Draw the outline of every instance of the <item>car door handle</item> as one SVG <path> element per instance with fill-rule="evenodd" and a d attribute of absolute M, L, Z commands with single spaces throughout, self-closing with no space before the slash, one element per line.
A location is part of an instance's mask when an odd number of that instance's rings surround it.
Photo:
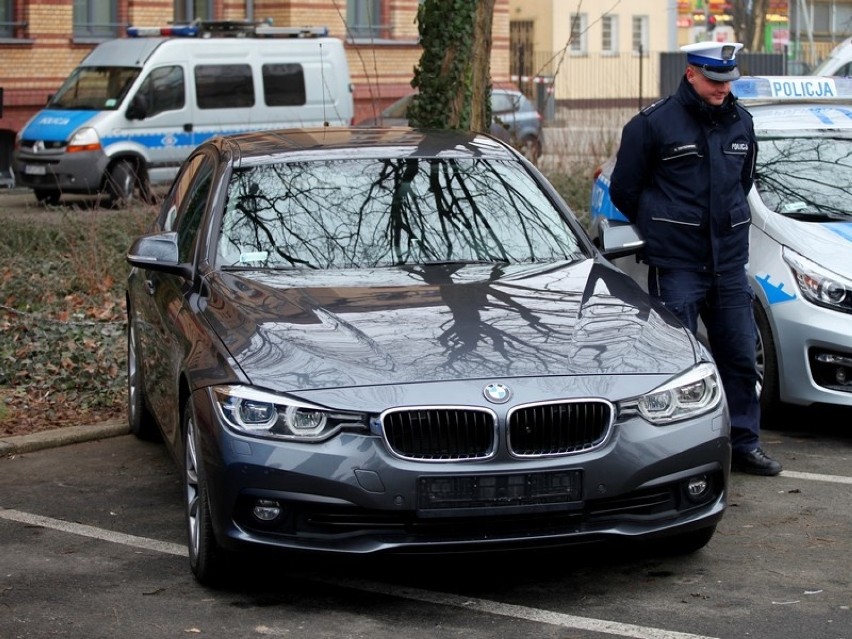
<path fill-rule="evenodd" d="M 191 123 L 185 123 L 183 126 L 183 130 L 186 132 L 192 132 L 193 128 L 193 124 Z"/>

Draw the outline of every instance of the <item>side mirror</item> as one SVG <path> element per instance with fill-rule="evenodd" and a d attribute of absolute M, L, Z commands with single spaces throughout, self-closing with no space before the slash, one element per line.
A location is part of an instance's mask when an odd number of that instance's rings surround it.
<path fill-rule="evenodd" d="M 598 245 L 605 258 L 612 259 L 638 253 L 644 246 L 644 241 L 639 234 L 638 229 L 630 223 L 602 219 L 598 227 Z"/>
<path fill-rule="evenodd" d="M 142 120 L 146 118 L 148 113 L 148 103 L 146 97 L 140 94 L 136 94 L 132 99 L 126 111 L 126 117 L 130 120 Z"/>
<path fill-rule="evenodd" d="M 146 270 L 150 270 L 168 273 L 191 279 L 192 275 L 192 266 L 187 263 L 180 263 L 176 232 L 163 232 L 143 236 L 136 239 L 133 243 L 126 257 L 127 261 L 131 266 Z"/>

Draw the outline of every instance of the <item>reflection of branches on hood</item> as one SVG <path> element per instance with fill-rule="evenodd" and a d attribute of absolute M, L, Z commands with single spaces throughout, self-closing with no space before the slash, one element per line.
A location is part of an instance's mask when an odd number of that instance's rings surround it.
<path fill-rule="evenodd" d="M 565 304 L 566 320 L 559 325 L 564 328 L 564 332 L 549 325 L 524 302 L 541 300 L 540 296 L 523 288 L 502 288 L 489 283 L 455 284 L 451 286 L 444 286 L 451 277 L 444 268 L 438 269 L 423 269 L 422 276 L 426 283 L 436 286 L 452 317 L 442 324 L 443 330 L 437 340 L 446 351 L 448 368 L 455 369 L 455 363 L 464 360 L 468 367 L 472 360 L 480 362 L 484 372 L 488 370 L 489 359 L 481 355 L 478 347 L 481 342 L 490 342 L 497 353 L 507 362 L 517 362 L 525 359 L 543 370 L 547 370 L 547 362 L 567 358 L 566 346 L 570 339 L 573 323 L 570 318 L 576 314 L 575 304 Z M 533 328 L 536 333 L 554 339 L 553 351 L 542 350 L 540 346 L 531 344 L 518 338 L 525 331 L 516 331 L 514 326 L 504 329 L 482 317 L 484 313 L 495 310 L 502 311 L 501 323 L 516 320 Z M 447 266 L 458 270 L 459 265 Z"/>

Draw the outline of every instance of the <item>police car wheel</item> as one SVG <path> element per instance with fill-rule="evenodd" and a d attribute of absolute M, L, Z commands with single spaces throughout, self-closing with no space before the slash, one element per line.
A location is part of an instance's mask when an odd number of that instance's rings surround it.
<path fill-rule="evenodd" d="M 753 310 L 757 332 L 756 361 L 760 379 L 759 386 L 759 393 L 762 417 L 766 418 L 771 417 L 779 402 L 779 377 L 777 357 L 774 340 L 767 316 L 759 301 L 755 300 Z"/>
<path fill-rule="evenodd" d="M 109 173 L 107 186 L 110 199 L 113 206 L 118 207 L 126 205 L 132 200 L 136 182 L 136 177 L 135 170 L 129 162 L 125 161 L 120 161 L 111 167 Z"/>

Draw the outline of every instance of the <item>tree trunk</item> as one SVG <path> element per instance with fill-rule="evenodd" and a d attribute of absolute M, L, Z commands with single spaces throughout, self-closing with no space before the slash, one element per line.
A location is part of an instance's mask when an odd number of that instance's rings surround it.
<path fill-rule="evenodd" d="M 490 97 L 490 63 L 493 16 L 496 0 L 424 0 L 418 10 L 418 26 L 423 50 L 419 63 L 415 68 L 412 84 L 419 92 L 412 101 L 407 114 L 411 125 L 440 128 L 485 131 L 490 129 L 491 116 Z"/>
<path fill-rule="evenodd" d="M 493 14 L 496 0 L 480 0 L 477 4 L 474 25 L 474 33 L 471 66 L 471 117 L 470 124 L 473 131 L 489 132 L 492 118 L 490 97 L 491 91 L 490 62 L 492 42 Z"/>

